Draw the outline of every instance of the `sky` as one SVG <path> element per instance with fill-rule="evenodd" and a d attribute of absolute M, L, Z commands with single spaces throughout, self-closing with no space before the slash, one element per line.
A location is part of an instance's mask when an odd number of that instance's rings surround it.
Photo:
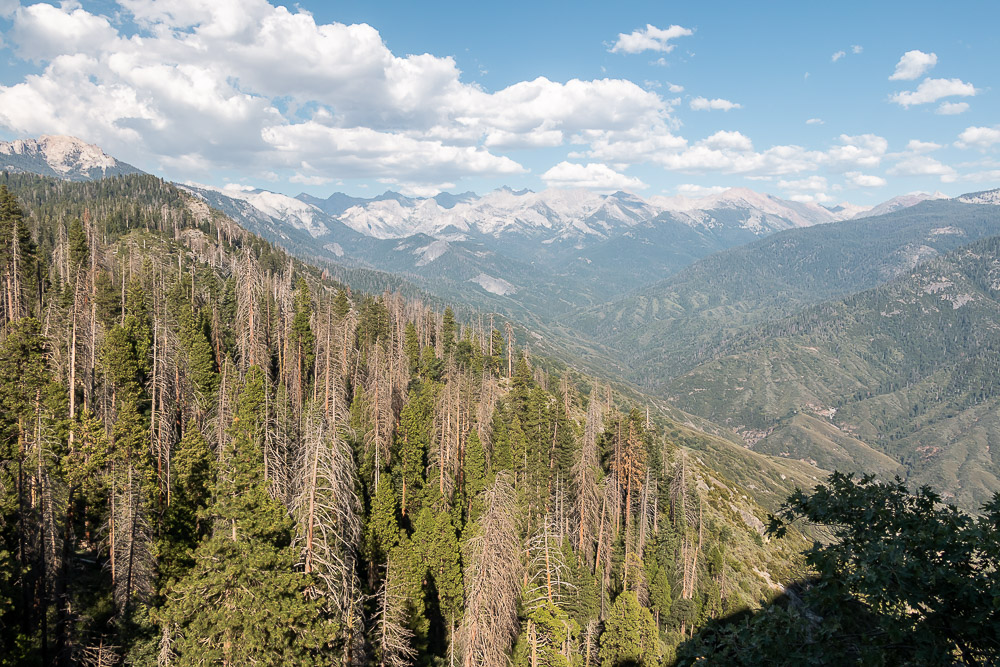
<path fill-rule="evenodd" d="M 625 190 L 644 196 L 700 195 L 743 186 L 798 201 L 868 205 L 915 190 L 956 195 L 1000 186 L 1000 106 L 997 96 L 1000 2 L 630 2 L 300 2 L 288 5 L 264 0 L 135 0 L 46 3 L 0 1 L 0 140 L 67 134 L 98 145 L 117 158 L 170 180 L 326 196 L 335 191 L 369 197 L 390 189 L 417 196 L 498 188 L 581 187 L 603 192 Z"/>

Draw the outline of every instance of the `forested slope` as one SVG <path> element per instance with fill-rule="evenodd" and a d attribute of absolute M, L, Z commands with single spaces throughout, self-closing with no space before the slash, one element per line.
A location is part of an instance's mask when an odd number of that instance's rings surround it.
<path fill-rule="evenodd" d="M 805 310 L 796 316 L 749 330 L 719 350 L 717 359 L 701 365 L 671 383 L 672 400 L 681 408 L 723 422 L 748 435 L 758 451 L 812 460 L 828 469 L 904 474 L 914 486 L 928 484 L 941 491 L 945 498 L 974 511 L 1000 488 L 1000 421 L 997 416 L 1000 383 L 1000 237 L 991 237 L 927 262 L 885 286 Z"/>
<path fill-rule="evenodd" d="M 920 262 L 985 237 L 1000 233 L 1000 207 L 947 201 L 929 201 L 887 215 L 790 230 L 706 257 L 669 279 L 620 300 L 583 312 L 570 323 L 588 335 L 618 361 L 618 372 L 653 393 L 663 393 L 671 379 L 714 357 L 718 349 L 746 327 L 788 317 L 804 307 L 874 287 L 909 271 Z"/>
<path fill-rule="evenodd" d="M 711 619 L 765 601 L 799 573 L 801 538 L 768 542 L 763 533 L 767 515 L 754 496 L 771 506 L 793 484 L 811 481 L 807 466 L 779 463 L 650 414 L 576 373 L 549 374 L 531 362 L 506 326 L 491 330 L 395 294 L 353 294 L 172 187 L 145 175 L 74 184 L 26 176 L 4 176 L 0 199 L 0 298 L 0 664 L 444 664 L 574 664 L 668 657 L 681 639 Z"/>

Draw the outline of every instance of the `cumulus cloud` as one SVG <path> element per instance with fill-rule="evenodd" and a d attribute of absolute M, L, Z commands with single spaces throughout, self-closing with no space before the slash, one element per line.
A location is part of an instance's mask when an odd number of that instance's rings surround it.
<path fill-rule="evenodd" d="M 777 184 L 778 187 L 785 190 L 798 193 L 807 192 L 820 192 L 828 189 L 828 183 L 826 178 L 818 175 L 814 175 L 803 179 L 791 180 L 779 180 Z"/>
<path fill-rule="evenodd" d="M 915 91 L 907 91 L 896 93 L 890 97 L 890 100 L 904 107 L 935 102 L 942 98 L 956 96 L 974 96 L 979 91 L 970 83 L 963 82 L 959 79 L 933 79 L 927 78 L 919 85 Z"/>
<path fill-rule="evenodd" d="M 669 92 L 676 94 L 680 93 L 684 91 L 684 87 L 677 84 L 669 83 L 667 84 Z"/>
<path fill-rule="evenodd" d="M 42 3 L 17 8 L 13 12 L 15 19 L 9 37 L 18 56 L 37 62 L 48 60 L 60 55 L 91 51 L 117 39 L 117 32 L 104 17 L 92 15 L 81 8 L 59 7 Z"/>
<path fill-rule="evenodd" d="M 713 172 L 742 175 L 748 178 L 773 177 L 804 174 L 826 168 L 836 172 L 866 169 L 878 166 L 887 152 L 888 143 L 885 138 L 872 134 L 839 136 L 837 143 L 825 150 L 811 150 L 795 145 L 776 145 L 761 151 L 755 150 L 749 137 L 735 131 L 719 131 L 693 145 L 663 128 L 647 133 L 607 133 L 599 138 L 587 138 L 592 150 L 576 151 L 571 157 L 598 159 L 614 164 L 655 164 L 668 170 L 693 173 Z"/>
<path fill-rule="evenodd" d="M 823 125 L 824 123 L 823 119 L 817 118 L 810 118 L 805 121 L 807 125 Z"/>
<path fill-rule="evenodd" d="M 831 62 L 836 62 L 846 56 L 846 51 L 840 50 L 832 54 L 831 58 Z"/>
<path fill-rule="evenodd" d="M 676 187 L 677 194 L 692 197 L 699 197 L 716 194 L 724 192 L 728 189 L 724 186 L 704 186 L 696 184 L 682 184 Z"/>
<path fill-rule="evenodd" d="M 293 183 L 298 183 L 311 186 L 316 186 L 325 185 L 332 182 L 335 179 L 317 175 L 310 176 L 297 172 L 287 179 Z"/>
<path fill-rule="evenodd" d="M 990 169 L 992 170 L 987 170 L 969 173 L 962 176 L 962 180 L 974 182 L 984 182 L 995 183 L 1000 180 L 1000 169 Z"/>
<path fill-rule="evenodd" d="M 863 51 L 863 46 L 859 45 L 852 45 L 851 49 L 853 54 L 861 54 Z"/>
<path fill-rule="evenodd" d="M 676 38 L 693 35 L 693 31 L 678 25 L 672 25 L 665 29 L 660 29 L 648 23 L 645 28 L 635 30 L 630 34 L 619 33 L 618 38 L 609 51 L 615 53 L 637 54 L 648 50 L 666 53 L 671 52 L 677 45 L 668 43 Z"/>
<path fill-rule="evenodd" d="M 995 144 L 1000 143 L 1000 126 L 988 127 L 980 127 L 970 126 L 961 133 L 955 145 L 960 148 L 976 148 L 982 150 L 986 150 Z"/>
<path fill-rule="evenodd" d="M 549 187 L 582 188 L 605 191 L 645 189 L 647 185 L 637 178 L 629 177 L 616 171 L 601 163 L 576 164 L 563 161 L 554 166 L 542 174 L 541 178 Z"/>
<path fill-rule="evenodd" d="M 721 98 L 709 99 L 700 96 L 692 99 L 690 103 L 690 108 L 697 111 L 704 110 L 718 110 L 727 111 L 741 108 L 741 105 Z"/>
<path fill-rule="evenodd" d="M 753 146 L 750 139 L 738 131 L 719 131 L 698 143 L 701 145 L 715 149 L 730 150 L 743 152 L 752 150 Z"/>
<path fill-rule="evenodd" d="M 377 30 L 367 25 L 319 24 L 311 14 L 255 0 L 180 1 L 120 0 L 120 8 L 140 29 L 127 31 L 72 2 L 16 7 L 7 41 L 17 56 L 40 64 L 41 71 L 0 89 L 0 126 L 16 134 L 64 133 L 79 136 L 133 162 L 157 161 L 161 168 L 210 173 L 221 168 L 294 171 L 307 159 L 319 173 L 301 177 L 360 178 L 378 174 L 420 187 L 454 181 L 465 175 L 494 176 L 524 172 L 523 166 L 496 151 L 557 146 L 574 137 L 670 124 L 670 103 L 630 81 L 618 79 L 554 81 L 541 77 L 492 91 L 464 82 L 453 58 L 424 54 L 397 56 L 388 49 Z M 662 45 L 691 31 L 673 28 L 644 32 Z"/>
<path fill-rule="evenodd" d="M 886 179 L 876 175 L 869 174 L 865 174 L 861 172 L 854 171 L 845 173 L 844 175 L 848 184 L 858 187 L 870 188 L 879 187 L 884 187 L 887 183 Z"/>
<path fill-rule="evenodd" d="M 835 168 L 863 167 L 868 168 L 875 167 L 879 165 L 888 148 L 888 141 L 884 138 L 875 134 L 850 135 L 842 134 L 839 138 L 841 145 L 830 148 L 826 154 L 826 162 Z"/>
<path fill-rule="evenodd" d="M 954 168 L 926 155 L 913 155 L 904 158 L 895 164 L 888 172 L 891 175 L 916 176 L 939 176 L 941 181 L 947 183 L 954 182 L 957 178 L 957 173 Z"/>
<path fill-rule="evenodd" d="M 969 109 L 970 105 L 965 102 L 942 102 L 934 113 L 941 115 L 955 115 L 963 113 Z"/>
<path fill-rule="evenodd" d="M 913 139 L 908 142 L 905 150 L 909 152 L 918 153 L 924 153 L 940 149 L 942 145 L 932 142 L 926 142 Z"/>
<path fill-rule="evenodd" d="M 937 61 L 937 57 L 935 53 L 925 53 L 918 50 L 912 50 L 905 53 L 898 62 L 893 73 L 888 80 L 914 80 L 936 65 Z"/>
<path fill-rule="evenodd" d="M 655 156 L 678 151 L 687 147 L 688 143 L 684 138 L 675 135 L 666 127 L 660 126 L 656 128 L 638 128 L 626 131 L 607 131 L 582 133 L 575 142 L 589 145 L 589 150 L 572 152 L 569 157 L 575 159 L 588 158 L 601 160 L 607 162 L 632 164 L 652 161 Z"/>

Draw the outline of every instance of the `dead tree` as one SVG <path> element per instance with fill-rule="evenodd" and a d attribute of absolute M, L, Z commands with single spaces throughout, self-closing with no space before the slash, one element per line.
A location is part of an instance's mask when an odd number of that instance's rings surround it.
<path fill-rule="evenodd" d="M 516 494 L 506 475 L 501 475 L 484 495 L 485 511 L 481 518 L 477 534 L 466 543 L 464 562 L 467 563 L 465 612 L 461 633 L 461 645 L 463 650 L 465 667 L 499 667 L 508 664 L 508 653 L 518 630 L 517 605 L 522 575 L 521 546 L 518 534 Z"/>
<path fill-rule="evenodd" d="M 405 625 L 407 600 L 393 563 L 391 557 L 386 565 L 386 569 L 381 589 L 378 593 L 378 610 L 375 617 L 379 663 L 381 667 L 404 667 L 411 665 L 417 653 L 412 644 L 413 632 Z"/>
<path fill-rule="evenodd" d="M 594 541 L 601 508 L 600 490 L 598 484 L 598 477 L 600 473 L 600 464 L 597 443 L 598 434 L 602 431 L 602 412 L 600 402 L 596 400 L 596 396 L 592 396 L 589 404 L 583 438 L 579 455 L 573 469 L 574 488 L 576 493 L 574 509 L 578 525 L 576 540 L 578 553 L 589 565 L 594 562 Z"/>
<path fill-rule="evenodd" d="M 305 420 L 302 456 L 295 467 L 298 472 L 293 510 L 298 532 L 296 543 L 301 548 L 304 570 L 318 577 L 322 585 L 314 594 L 328 599 L 332 608 L 339 611 L 345 632 L 352 632 L 361 625 L 361 605 L 360 588 L 356 572 L 356 552 L 361 539 L 361 503 L 356 493 L 357 473 L 350 447 L 342 437 L 338 423 L 328 423 L 322 415 L 312 415 Z M 344 417 L 341 406 L 334 416 Z"/>

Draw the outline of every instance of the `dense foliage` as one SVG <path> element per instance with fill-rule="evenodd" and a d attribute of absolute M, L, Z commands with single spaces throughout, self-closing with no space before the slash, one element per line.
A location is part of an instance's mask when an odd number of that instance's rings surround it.
<path fill-rule="evenodd" d="M 812 546 L 805 557 L 817 574 L 801 596 L 789 591 L 788 598 L 755 615 L 745 614 L 711 624 L 680 650 L 680 664 L 756 665 L 760 664 L 871 665 L 991 665 L 1000 660 L 1000 494 L 996 494 L 976 518 L 942 503 L 940 497 L 925 487 L 912 496 L 900 482 L 882 483 L 867 475 L 860 479 L 837 473 L 810 495 L 798 490 L 771 522 L 770 531 L 781 537 L 791 522 L 803 520 L 830 528 L 833 541 Z"/>
<path fill-rule="evenodd" d="M 489 327 L 393 294 L 355 295 L 171 187 L 144 175 L 73 184 L 9 175 L 0 191 L 0 274 L 0 664 L 449 664 L 481 665 L 656 664 L 698 626 L 771 597 L 770 578 L 788 579 L 795 545 L 763 541 L 763 510 L 720 471 L 709 470 L 685 448 L 692 432 L 624 405 L 614 393 L 567 368 L 552 374 L 533 363 L 511 326 Z"/>

